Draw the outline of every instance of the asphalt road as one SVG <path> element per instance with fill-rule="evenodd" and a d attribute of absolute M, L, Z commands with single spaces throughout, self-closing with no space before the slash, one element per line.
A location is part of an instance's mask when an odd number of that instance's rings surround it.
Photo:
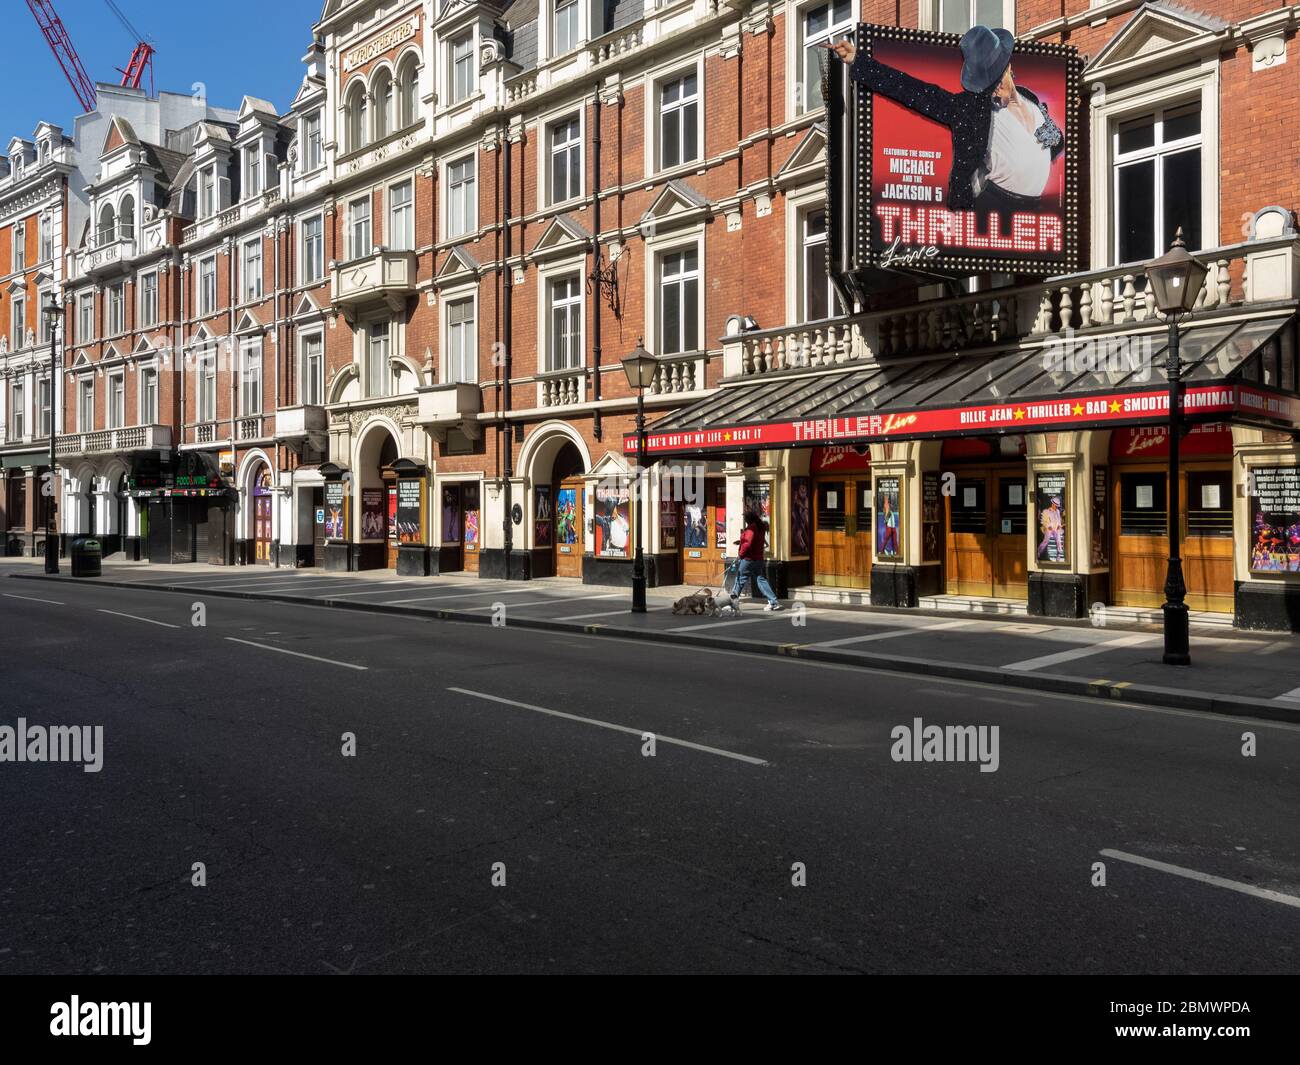
<path fill-rule="evenodd" d="M 731 652 L 210 597 L 204 627 L 192 626 L 192 598 L 152 591 L 11 581 L 0 589 L 4 707 L 0 723 L 103 725 L 103 769 L 0 761 L 0 973 L 489 972 L 1293 972 L 1300 967 L 1300 823 L 1295 815 L 1300 728 Z M 999 727 L 999 767 L 893 761 L 891 730 L 920 716 L 925 724 Z M 193 863 L 205 863 L 206 886 L 192 886 Z M 1256 736 L 1257 754 L 1242 756 L 1243 732 Z M 344 733 L 356 734 L 356 757 L 343 756 Z M 792 885 L 793 863 L 803 863 L 807 886 Z M 643 753 L 645 731 L 658 737 L 653 757 Z"/>

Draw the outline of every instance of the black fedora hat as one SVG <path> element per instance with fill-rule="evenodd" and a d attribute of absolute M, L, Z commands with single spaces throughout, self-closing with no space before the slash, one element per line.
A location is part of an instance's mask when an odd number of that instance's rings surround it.
<path fill-rule="evenodd" d="M 959 46 L 963 54 L 963 65 L 961 73 L 961 83 L 964 89 L 973 92 L 983 92 L 995 86 L 1009 65 L 1014 45 L 1014 38 L 1011 32 L 1003 28 L 994 29 L 981 25 L 975 25 L 960 38 Z"/>

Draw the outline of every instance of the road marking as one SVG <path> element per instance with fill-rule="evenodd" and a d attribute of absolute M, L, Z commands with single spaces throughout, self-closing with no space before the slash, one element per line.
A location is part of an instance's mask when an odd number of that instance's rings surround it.
<path fill-rule="evenodd" d="M 331 594 L 331 598 L 341 598 L 351 596 L 378 594 L 399 590 L 403 587 L 408 588 L 420 587 L 414 582 L 402 582 L 396 590 L 393 585 L 397 582 L 385 582 L 388 587 L 377 587 L 366 590 Z M 445 586 L 445 591 L 459 588 L 471 587 L 471 585 L 458 584 Z"/>
<path fill-rule="evenodd" d="M 358 581 L 338 578 L 328 579 L 322 582 L 320 578 L 270 578 L 250 581 L 245 580 L 232 583 L 204 585 L 200 590 L 244 590 L 250 593 L 263 589 L 278 593 L 297 587 L 309 594 L 331 588 L 355 587 Z M 398 590 L 395 586 L 388 590 Z"/>
<path fill-rule="evenodd" d="M 63 602 L 33 597 L 4 593 L 5 597 L 29 601 L 58 605 L 67 605 Z"/>
<path fill-rule="evenodd" d="M 592 600 L 597 600 L 630 597 L 625 591 L 603 594 L 596 594 L 584 596 L 569 596 L 557 597 L 529 602 L 504 604 L 510 611 L 526 607 Z M 494 610 L 497 604 L 487 604 L 480 606 L 470 606 L 463 608 L 467 611 L 486 610 Z"/>
<path fill-rule="evenodd" d="M 367 666 L 339 661 L 265 644 L 233 637 L 225 637 L 226 640 L 263 649 L 351 669 L 362 671 L 368 670 Z"/>
<path fill-rule="evenodd" d="M 699 624 L 673 627 L 666 631 L 675 632 L 686 632 L 709 629 L 774 620 L 788 620 L 799 615 L 792 612 L 786 607 L 779 611 L 764 611 L 761 616 L 753 616 L 741 617 L 733 620 L 715 621 Z M 804 610 L 803 616 L 813 615 L 814 610 Z"/>
<path fill-rule="evenodd" d="M 754 757 L 667 736 L 652 730 L 639 729 L 533 705 L 481 692 L 450 686 L 447 690 L 465 695 L 564 719 L 617 731 L 636 736 L 640 738 L 648 732 L 655 737 L 656 742 L 669 744 L 725 757 L 755 765 L 768 765 L 765 760 Z"/>
<path fill-rule="evenodd" d="M 100 608 L 98 612 L 132 619 L 164 627 L 177 628 L 181 627 L 174 624 L 120 612 Z"/>
<path fill-rule="evenodd" d="M 1194 880 L 1259 898 L 1289 906 L 1300 908 L 1300 897 L 1290 895 L 1186 868 L 1112 849 L 1101 849 L 1101 855 L 1170 874 Z"/>
<path fill-rule="evenodd" d="M 434 595 L 400 600 L 386 601 L 379 605 L 392 605 L 468 598 L 495 595 L 527 594 L 536 590 L 529 588 L 520 588 L 518 589 L 485 589 L 478 591 L 449 596 L 439 595 Z M 560 601 L 558 596 L 556 601 Z"/>
<path fill-rule="evenodd" d="M 1292 649 L 1295 645 L 1289 641 L 1280 641 L 1267 645 L 1254 652 L 1259 655 L 1270 655 L 1282 651 Z"/>
<path fill-rule="evenodd" d="M 805 645 L 804 648 L 827 648 L 862 642 L 881 640 L 910 635 L 924 635 L 929 632 L 969 627 L 983 624 L 982 622 L 971 620 L 957 620 L 923 627 L 912 627 L 831 640 Z"/>
<path fill-rule="evenodd" d="M 1274 698 L 1274 701 L 1300 702 L 1300 688 L 1297 688 L 1280 695 Z"/>
<path fill-rule="evenodd" d="M 1159 643 L 1161 637 L 1153 635 L 1133 634 L 1115 639 L 1029 659 L 1002 666 L 1008 670 L 1028 671 L 1122 648 Z"/>
<path fill-rule="evenodd" d="M 629 608 L 612 611 L 605 611 L 568 616 L 549 620 L 564 622 L 581 620 L 619 615 L 625 615 L 631 612 Z"/>

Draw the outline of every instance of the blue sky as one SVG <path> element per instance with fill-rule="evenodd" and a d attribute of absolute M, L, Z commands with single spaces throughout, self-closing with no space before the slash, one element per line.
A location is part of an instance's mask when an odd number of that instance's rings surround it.
<path fill-rule="evenodd" d="M 323 8 L 319 0 L 199 0 L 116 0 L 119 10 L 155 45 L 154 80 L 156 89 L 190 94 L 193 81 L 205 82 L 211 104 L 236 108 L 245 93 L 267 99 L 282 111 L 288 107 L 305 71 L 300 61 L 311 39 L 311 27 Z M 40 120 L 51 120 L 71 134 L 72 120 L 81 108 L 24 0 L 2 0 L 6 42 L 0 109 L 0 145 L 6 145 L 13 135 L 30 136 Z M 116 67 L 126 67 L 135 42 L 103 0 L 54 0 L 54 5 L 92 81 L 121 83 Z"/>

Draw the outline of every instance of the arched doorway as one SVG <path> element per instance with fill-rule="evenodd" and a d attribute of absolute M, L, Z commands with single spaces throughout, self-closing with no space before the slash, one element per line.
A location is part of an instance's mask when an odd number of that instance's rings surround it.
<path fill-rule="evenodd" d="M 362 433 L 353 472 L 357 482 L 355 506 L 358 569 L 396 568 L 399 543 L 396 530 L 397 473 L 392 467 L 400 455 L 397 439 L 387 422 L 377 421 Z"/>
<path fill-rule="evenodd" d="M 554 458 L 550 485 L 537 485 L 536 522 L 537 547 L 543 547 L 543 530 L 547 531 L 554 548 L 554 571 L 557 576 L 581 577 L 584 540 L 584 526 L 585 462 L 574 443 L 566 441 Z"/>
<path fill-rule="evenodd" d="M 270 468 L 263 463 L 253 476 L 251 490 L 254 551 L 254 562 L 260 565 L 270 565 L 272 558 L 272 517 L 273 495 Z"/>

